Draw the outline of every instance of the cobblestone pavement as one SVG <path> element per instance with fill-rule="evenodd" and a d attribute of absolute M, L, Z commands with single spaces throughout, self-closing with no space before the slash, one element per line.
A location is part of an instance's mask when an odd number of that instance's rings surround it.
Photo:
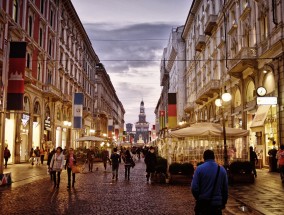
<path fill-rule="evenodd" d="M 193 214 L 194 201 L 188 186 L 153 184 L 146 182 L 144 162 L 140 161 L 136 165 L 134 169 L 131 169 L 131 176 L 130 181 L 124 180 L 124 166 L 121 164 L 118 181 L 112 181 L 111 176 L 110 165 L 105 173 L 101 163 L 95 163 L 94 170 L 98 167 L 98 171 L 76 174 L 75 189 L 67 190 L 66 171 L 62 171 L 62 180 L 59 189 L 53 189 L 53 184 L 46 173 L 46 166 L 36 166 L 32 167 L 27 164 L 13 165 L 10 169 L 12 173 L 12 179 L 14 182 L 11 187 L 0 187 L 0 214 L 109 214 L 133 214 L 137 215 L 142 214 L 153 214 L 157 215 L 162 214 L 169 215 L 174 214 L 176 215 Z M 280 182 L 278 173 L 268 173 L 267 170 L 260 170 L 255 184 L 249 185 L 230 186 L 230 195 L 228 204 L 223 214 L 227 215 L 236 214 L 283 214 L 284 207 L 282 203 L 281 195 L 283 194 L 283 188 Z"/>
<path fill-rule="evenodd" d="M 99 170 L 92 173 L 77 174 L 76 179 L 75 188 L 69 191 L 66 187 L 66 171 L 62 172 L 62 180 L 59 189 L 53 189 L 53 185 L 48 176 L 46 174 L 42 179 L 38 179 L 33 182 L 13 188 L 14 183 L 10 188 L 1 188 L 0 203 L 1 201 L 0 214 L 99 214 L 150 214 L 164 214 L 168 215 L 173 214 L 190 214 L 193 210 L 194 204 L 193 199 L 188 186 L 175 186 L 146 183 L 145 167 L 142 161 L 132 169 L 130 181 L 124 180 L 124 169 L 122 164 L 120 168 L 118 181 L 112 181 L 111 177 L 110 166 L 107 172 L 103 171 L 101 164 L 95 164 L 94 170 L 97 166 Z"/>

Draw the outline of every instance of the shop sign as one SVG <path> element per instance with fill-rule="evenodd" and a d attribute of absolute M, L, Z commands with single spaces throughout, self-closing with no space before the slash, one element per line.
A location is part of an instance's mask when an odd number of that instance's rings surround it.
<path fill-rule="evenodd" d="M 257 105 L 277 105 L 277 97 L 257 97 Z"/>
<path fill-rule="evenodd" d="M 22 118 L 21 122 L 22 120 L 22 125 L 25 127 L 27 124 L 30 118 L 30 116 L 26 114 L 22 114 Z"/>
<path fill-rule="evenodd" d="M 51 130 L 51 124 L 50 126 L 51 122 L 50 124 L 50 119 L 46 119 L 44 122 L 44 126 L 45 130 Z"/>

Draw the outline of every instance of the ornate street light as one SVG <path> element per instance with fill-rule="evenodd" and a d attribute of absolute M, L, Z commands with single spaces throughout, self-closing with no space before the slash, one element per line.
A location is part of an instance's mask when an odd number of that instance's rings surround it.
<path fill-rule="evenodd" d="M 224 92 L 221 97 L 222 98 L 218 97 L 215 101 L 215 104 L 216 106 L 221 108 L 222 120 L 223 131 L 224 147 L 224 166 L 227 170 L 228 165 L 229 167 L 228 158 L 227 150 L 226 135 L 226 129 L 224 113 L 224 105 L 225 103 L 230 101 L 232 98 L 231 94 L 227 92 L 226 87 L 224 88 Z"/>

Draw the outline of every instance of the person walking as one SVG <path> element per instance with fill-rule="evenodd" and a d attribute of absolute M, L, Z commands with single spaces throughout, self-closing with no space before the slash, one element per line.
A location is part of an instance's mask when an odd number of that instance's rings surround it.
<path fill-rule="evenodd" d="M 5 167 L 6 169 L 7 167 L 8 160 L 11 156 L 10 150 L 6 147 L 5 147 L 4 151 L 4 155 L 5 165 L 4 163 Z"/>
<path fill-rule="evenodd" d="M 148 182 L 150 178 L 152 178 L 154 171 L 155 173 L 155 169 L 157 162 L 157 158 L 155 152 L 154 147 L 151 146 L 148 152 L 147 154 L 146 152 L 144 163 L 145 161 L 146 167 L 146 171 L 147 173 L 146 176 Z"/>
<path fill-rule="evenodd" d="M 36 147 L 36 149 L 34 151 L 36 159 L 36 165 L 40 165 L 40 152 L 39 147 Z"/>
<path fill-rule="evenodd" d="M 195 215 L 222 215 L 222 209 L 224 209 L 228 199 L 228 182 L 227 173 L 224 167 L 218 165 L 215 161 L 215 156 L 213 150 L 205 150 L 203 156 L 205 162 L 197 167 L 194 174 L 191 186 L 191 191 L 196 201 L 195 210 Z"/>
<path fill-rule="evenodd" d="M 32 149 L 31 147 L 30 154 L 29 153 L 30 157 L 31 165 L 34 165 L 34 161 L 35 155 L 33 147 Z"/>
<path fill-rule="evenodd" d="M 75 177 L 75 173 L 72 172 L 72 167 L 77 164 L 76 163 L 77 159 L 75 153 L 74 155 L 74 151 L 73 148 L 70 148 L 69 151 L 70 152 L 66 154 L 66 162 L 65 169 L 67 169 L 68 183 L 68 184 L 67 188 L 70 189 L 71 185 L 71 173 L 72 175 L 72 186 L 74 189 Z"/>
<path fill-rule="evenodd" d="M 41 148 L 40 151 L 40 157 L 41 165 L 43 165 L 44 160 L 45 152 L 43 148 Z"/>
<path fill-rule="evenodd" d="M 133 165 L 134 162 L 131 155 L 129 150 L 126 150 L 125 154 L 123 158 L 125 165 L 125 180 L 130 180 L 130 169 Z"/>
<path fill-rule="evenodd" d="M 63 169 L 64 165 L 64 161 L 65 159 L 63 153 L 62 154 L 63 149 L 61 147 L 57 147 L 56 152 L 53 156 L 50 163 L 50 168 L 52 172 L 53 176 L 54 185 L 54 189 L 55 187 L 59 188 L 60 182 L 60 178 L 61 172 Z M 57 181 L 56 178 L 56 173 L 57 175 Z"/>
<path fill-rule="evenodd" d="M 111 157 L 110 160 L 111 158 L 112 170 L 112 178 L 114 181 L 114 179 L 118 180 L 118 172 L 120 159 L 120 155 L 117 152 L 117 148 L 114 148 L 113 151 L 112 155 L 111 153 Z"/>
<path fill-rule="evenodd" d="M 95 153 L 92 147 L 93 146 L 91 146 L 88 151 L 87 154 L 88 163 L 89 167 L 89 172 L 93 172 L 93 164 L 95 156 Z"/>
<path fill-rule="evenodd" d="M 273 144 L 272 148 L 268 151 L 269 159 L 269 171 L 272 172 L 277 172 L 277 158 L 276 156 L 278 151 L 276 147 L 276 141 L 273 141 L 272 145 Z"/>
<path fill-rule="evenodd" d="M 281 180 L 283 184 L 284 182 L 284 145 L 282 144 L 281 143 L 279 151 L 277 153 L 278 162 L 280 174 Z"/>
<path fill-rule="evenodd" d="M 53 174 L 50 167 L 50 163 L 52 158 L 56 151 L 54 148 L 53 150 L 49 152 L 48 157 L 47 164 L 50 176 L 51 181 L 53 178 Z"/>
<path fill-rule="evenodd" d="M 105 148 L 102 152 L 102 159 L 104 167 L 104 171 L 106 172 L 107 165 L 107 161 L 109 161 L 110 164 L 111 162 L 111 161 L 109 157 L 109 153 Z"/>
<path fill-rule="evenodd" d="M 253 173 L 255 177 L 257 177 L 256 166 L 257 162 L 258 164 L 258 159 L 256 154 L 254 150 L 253 152 L 253 147 L 251 146 L 249 147 L 250 151 L 250 162 Z"/>

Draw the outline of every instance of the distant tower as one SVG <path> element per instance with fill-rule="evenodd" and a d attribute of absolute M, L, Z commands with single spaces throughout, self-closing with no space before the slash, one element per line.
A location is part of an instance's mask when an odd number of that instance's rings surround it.
<path fill-rule="evenodd" d="M 144 105 L 144 101 L 142 99 L 140 106 L 139 121 L 135 123 L 136 132 L 134 142 L 137 143 L 142 143 L 142 142 L 146 144 L 149 140 L 149 124 L 150 123 L 146 122 L 146 117 Z"/>
<path fill-rule="evenodd" d="M 127 123 L 126 126 L 126 132 L 128 133 L 132 132 L 133 126 L 133 124 L 129 123 Z"/>

